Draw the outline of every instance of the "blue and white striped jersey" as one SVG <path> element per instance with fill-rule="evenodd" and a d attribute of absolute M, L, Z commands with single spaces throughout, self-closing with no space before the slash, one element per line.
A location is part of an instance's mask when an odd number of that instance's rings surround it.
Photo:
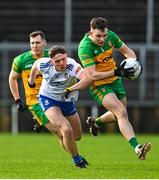
<path fill-rule="evenodd" d="M 83 69 L 80 64 L 77 63 L 74 59 L 67 57 L 67 66 L 66 70 L 61 72 L 57 71 L 56 70 L 54 66 L 50 60 L 50 58 L 41 58 L 38 60 L 37 61 L 37 67 L 41 73 L 43 77 L 42 85 L 41 85 L 40 89 L 39 94 L 56 100 L 61 101 L 61 96 L 64 92 L 64 91 L 67 87 L 71 86 L 77 82 L 78 77 L 83 70 Z M 78 91 L 75 91 L 70 93 L 69 98 L 64 101 L 68 102 L 73 101 L 77 101 L 78 99 Z"/>

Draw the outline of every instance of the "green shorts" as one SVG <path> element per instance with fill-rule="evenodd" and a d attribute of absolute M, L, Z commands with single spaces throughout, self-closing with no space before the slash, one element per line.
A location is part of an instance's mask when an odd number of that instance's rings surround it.
<path fill-rule="evenodd" d="M 32 114 L 35 118 L 39 124 L 43 126 L 49 122 L 49 121 L 45 115 L 44 112 L 39 104 L 34 104 L 36 105 L 28 106 L 28 108 L 31 112 Z"/>
<path fill-rule="evenodd" d="M 91 85 L 90 90 L 91 96 L 93 97 L 95 101 L 97 101 L 99 105 L 102 105 L 103 98 L 106 97 L 104 96 L 110 93 L 115 93 L 118 98 L 119 99 L 123 99 L 126 95 L 125 91 L 124 86 L 121 79 L 119 78 L 113 82 L 109 84 L 104 84 L 96 87 L 92 87 Z"/>

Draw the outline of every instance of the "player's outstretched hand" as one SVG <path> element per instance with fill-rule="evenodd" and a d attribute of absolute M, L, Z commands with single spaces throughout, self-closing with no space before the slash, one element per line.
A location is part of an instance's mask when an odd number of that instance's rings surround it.
<path fill-rule="evenodd" d="M 71 93 L 71 89 L 70 88 L 66 88 L 64 93 L 61 97 L 61 98 L 63 102 L 68 98 L 70 93 Z"/>
<path fill-rule="evenodd" d="M 17 106 L 18 111 L 21 112 L 25 111 L 26 107 L 25 104 L 20 100 L 22 99 L 17 99 L 15 102 Z"/>

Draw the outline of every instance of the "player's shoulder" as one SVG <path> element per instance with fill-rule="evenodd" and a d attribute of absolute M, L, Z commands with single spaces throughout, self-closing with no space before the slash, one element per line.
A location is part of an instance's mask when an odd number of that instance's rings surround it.
<path fill-rule="evenodd" d="M 30 58 L 32 56 L 31 51 L 27 51 L 25 52 L 20 54 L 13 59 L 20 60 L 24 60 Z"/>
<path fill-rule="evenodd" d="M 79 48 L 84 47 L 88 47 L 86 48 L 91 47 L 93 46 L 93 43 L 89 37 L 89 35 L 90 34 L 86 33 L 83 38 L 80 42 L 79 44 Z"/>
<path fill-rule="evenodd" d="M 107 38 L 110 39 L 118 38 L 118 37 L 117 33 L 111 30 L 108 30 L 108 34 Z"/>
<path fill-rule="evenodd" d="M 67 63 L 72 63 L 76 62 L 76 60 L 70 57 L 67 57 Z"/>
<path fill-rule="evenodd" d="M 44 57 L 37 60 L 37 66 L 39 70 L 44 71 L 50 67 L 51 66 L 53 66 L 51 62 L 49 57 Z"/>
<path fill-rule="evenodd" d="M 37 61 L 40 63 L 46 63 L 50 62 L 50 58 L 48 57 L 41 57 L 43 58 L 39 58 Z"/>
<path fill-rule="evenodd" d="M 28 65 L 29 60 L 32 59 L 31 51 L 27 51 L 25 52 L 20 54 L 13 59 L 13 66 L 15 70 L 16 68 L 14 67 L 20 68 L 24 67 L 27 63 Z"/>
<path fill-rule="evenodd" d="M 76 61 L 75 59 L 68 57 L 67 58 L 67 69 L 72 70 L 72 69 L 78 67 L 76 66 L 80 66 L 79 65 Z"/>
<path fill-rule="evenodd" d="M 68 57 L 67 58 L 67 64 L 79 65 L 77 64 L 79 64 L 75 59 Z"/>
<path fill-rule="evenodd" d="M 117 34 L 115 31 L 109 30 L 108 31 L 108 36 L 116 36 Z"/>
<path fill-rule="evenodd" d="M 110 45 L 110 43 L 113 47 L 117 48 L 120 48 L 122 46 L 123 42 L 117 34 L 116 32 L 109 30 L 108 32 L 108 36 L 106 42 L 107 43 Z"/>
<path fill-rule="evenodd" d="M 52 64 L 49 57 L 43 57 L 37 60 L 37 64 L 39 64 L 41 68 L 45 68 L 51 65 Z"/>

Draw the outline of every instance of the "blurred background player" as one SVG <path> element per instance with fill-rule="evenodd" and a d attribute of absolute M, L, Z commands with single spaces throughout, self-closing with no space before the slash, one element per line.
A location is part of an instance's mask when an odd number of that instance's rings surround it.
<path fill-rule="evenodd" d="M 42 126 L 46 124 L 48 120 L 42 110 L 38 102 L 37 96 L 38 94 L 42 79 L 42 75 L 38 75 L 36 78 L 36 88 L 32 89 L 28 86 L 28 79 L 32 65 L 38 59 L 42 57 L 48 57 L 48 49 L 46 49 L 47 42 L 44 33 L 41 31 L 35 31 L 29 34 L 30 41 L 30 48 L 32 49 L 14 58 L 11 71 L 10 70 L 9 80 L 9 84 L 11 92 L 17 105 L 17 108 L 19 112 L 23 112 L 26 108 L 26 104 L 32 115 L 33 115 L 34 125 L 34 131 L 39 132 Z M 25 92 L 26 103 L 22 102 L 19 91 L 18 79 L 22 77 L 22 80 Z"/>
<path fill-rule="evenodd" d="M 100 17 L 96 17 L 91 20 L 90 25 L 90 29 L 89 33 L 86 33 L 84 37 L 81 41 L 78 48 L 78 54 L 81 62 L 84 68 L 88 78 L 92 81 L 92 85 L 90 87 L 90 92 L 95 101 L 104 106 L 108 111 L 104 114 L 96 118 L 90 117 L 86 121 L 90 128 L 91 133 L 97 137 L 99 128 L 103 123 L 117 122 L 121 133 L 126 139 L 134 149 L 140 159 L 144 160 L 147 152 L 151 149 L 151 142 L 146 142 L 143 146 L 139 144 L 136 138 L 132 127 L 128 119 L 127 108 L 127 103 L 125 90 L 122 81 L 121 77 L 128 77 L 134 74 L 134 68 L 124 68 L 124 63 L 117 69 L 115 61 L 113 57 L 113 49 L 115 48 L 127 58 L 132 58 L 136 59 L 136 56 L 133 50 L 127 47 L 124 43 L 118 36 L 116 33 L 108 29 L 107 19 Z M 66 99 L 70 92 L 76 90 L 83 89 L 84 84 L 81 82 L 67 89 L 64 95 Z"/>
<path fill-rule="evenodd" d="M 40 88 L 39 95 L 39 102 L 45 114 L 49 120 L 49 123 L 46 124 L 46 126 L 51 132 L 56 134 L 60 141 L 60 143 L 65 151 L 69 153 L 72 157 L 74 163 L 77 167 L 84 168 L 89 164 L 81 155 L 79 155 L 77 146 L 75 140 L 81 140 L 81 132 L 82 134 L 80 119 L 76 109 L 74 101 L 78 100 L 78 92 L 76 91 L 71 93 L 68 99 L 64 102 L 62 101 L 61 96 L 66 88 L 71 85 L 75 83 L 77 79 L 81 79 L 83 75 L 83 70 L 80 64 L 78 64 L 75 60 L 68 57 L 65 50 L 63 46 L 52 46 L 49 51 L 49 58 L 42 58 L 38 60 L 33 64 L 28 82 L 29 86 L 36 89 L 36 84 L 34 82 L 39 73 L 43 75 L 43 79 L 42 84 Z"/>

